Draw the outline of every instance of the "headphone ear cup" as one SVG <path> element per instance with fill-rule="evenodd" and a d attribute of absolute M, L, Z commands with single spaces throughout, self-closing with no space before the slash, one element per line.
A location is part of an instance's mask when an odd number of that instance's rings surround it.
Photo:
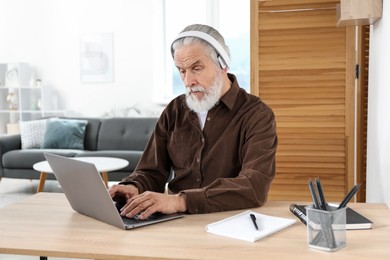
<path fill-rule="evenodd" d="M 227 65 L 224 60 L 219 54 L 218 56 L 218 60 L 220 65 L 222 69 L 224 69 L 228 66 Z"/>

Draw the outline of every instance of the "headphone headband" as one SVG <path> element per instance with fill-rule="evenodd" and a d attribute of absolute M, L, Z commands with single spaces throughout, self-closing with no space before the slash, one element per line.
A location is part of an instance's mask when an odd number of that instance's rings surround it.
<path fill-rule="evenodd" d="M 171 46 L 171 52 L 173 56 L 173 44 L 176 40 L 187 37 L 194 37 L 202 39 L 212 45 L 219 55 L 218 59 L 222 68 L 225 68 L 227 65 L 229 68 L 231 62 L 229 56 L 225 50 L 222 46 L 218 41 L 208 34 L 200 31 L 187 31 L 180 33 L 174 40 Z"/>

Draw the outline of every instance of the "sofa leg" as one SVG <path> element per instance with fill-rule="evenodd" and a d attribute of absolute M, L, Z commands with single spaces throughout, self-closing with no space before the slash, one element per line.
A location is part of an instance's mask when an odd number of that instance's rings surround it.
<path fill-rule="evenodd" d="M 42 192 L 44 187 L 47 176 L 47 173 L 43 172 L 41 172 L 40 177 L 39 183 L 38 187 L 37 192 Z"/>

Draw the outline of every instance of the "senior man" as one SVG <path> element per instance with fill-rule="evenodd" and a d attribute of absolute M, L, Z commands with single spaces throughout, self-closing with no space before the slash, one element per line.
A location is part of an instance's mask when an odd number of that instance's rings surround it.
<path fill-rule="evenodd" d="M 140 219 L 146 218 L 154 212 L 171 213 L 181 212 L 192 213 L 206 213 L 262 206 L 266 202 L 269 189 L 275 174 L 275 156 L 277 140 L 275 117 L 271 109 L 257 97 L 247 93 L 238 84 L 236 77 L 228 72 L 230 61 L 230 54 L 223 38 L 218 31 L 207 25 L 194 24 L 186 27 L 176 38 L 171 45 L 172 57 L 186 89 L 186 93 L 177 97 L 170 102 L 160 116 L 155 129 L 134 172 L 117 185 L 112 186 L 109 191 L 112 199 L 126 201 L 121 211 L 122 216 L 132 217 L 139 214 Z M 173 177 L 169 177 L 173 171 Z"/>

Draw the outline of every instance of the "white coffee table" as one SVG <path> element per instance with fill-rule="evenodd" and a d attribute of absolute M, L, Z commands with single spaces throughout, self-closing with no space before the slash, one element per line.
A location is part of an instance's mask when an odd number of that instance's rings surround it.
<path fill-rule="evenodd" d="M 126 167 L 129 163 L 128 161 L 123 159 L 110 157 L 75 157 L 74 159 L 94 164 L 97 169 L 102 175 L 105 184 L 108 189 L 108 172 L 118 170 Z M 52 174 L 53 171 L 47 161 L 41 161 L 33 165 L 33 169 L 40 172 L 40 178 L 38 187 L 37 192 L 41 192 L 43 190 L 47 176 L 47 174 Z"/>

